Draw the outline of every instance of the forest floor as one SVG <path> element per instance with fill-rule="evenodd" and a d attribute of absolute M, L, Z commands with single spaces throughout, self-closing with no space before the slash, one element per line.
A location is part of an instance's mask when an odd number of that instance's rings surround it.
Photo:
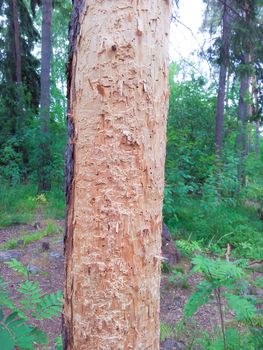
<path fill-rule="evenodd" d="M 56 229 L 54 233 L 22 247 L 23 238 L 31 232 L 36 232 L 36 227 L 29 225 L 14 225 L 0 230 L 0 246 L 11 240 L 19 240 L 17 246 L 13 249 L 4 250 L 0 251 L 0 274 L 4 280 L 10 284 L 11 295 L 15 298 L 19 296 L 16 291 L 16 286 L 21 282 L 21 278 L 15 272 L 8 268 L 3 262 L 15 258 L 25 265 L 32 272 L 31 279 L 38 281 L 44 292 L 51 293 L 63 288 L 64 274 L 63 241 L 64 222 L 60 219 L 52 223 L 56 225 Z M 183 307 L 187 299 L 193 292 L 196 284 L 200 282 L 200 276 L 197 274 L 192 275 L 186 282 L 180 285 L 176 286 L 169 282 L 169 274 L 163 274 L 161 284 L 161 350 L 184 349 L 188 349 L 191 342 L 205 330 L 209 333 L 214 330 L 219 323 L 219 314 L 216 303 L 212 302 L 205 304 L 194 316 L 191 324 L 186 324 L 182 322 L 183 316 Z M 61 321 L 58 317 L 54 319 L 42 321 L 37 325 L 48 334 L 49 338 L 53 339 L 61 334 Z M 190 270 L 190 263 L 186 260 L 182 260 L 178 265 L 178 269 L 186 273 Z M 48 223 L 42 222 L 38 230 L 43 229 Z M 55 349 L 54 345 L 49 345 L 44 349 Z M 227 319 L 229 320 L 234 316 L 228 312 Z"/>

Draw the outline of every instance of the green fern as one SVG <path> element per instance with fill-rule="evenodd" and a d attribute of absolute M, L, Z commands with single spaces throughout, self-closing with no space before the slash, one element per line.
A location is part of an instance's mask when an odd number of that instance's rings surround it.
<path fill-rule="evenodd" d="M 207 303 L 210 297 L 213 290 L 213 288 L 211 284 L 205 281 L 202 281 L 197 287 L 197 291 L 193 294 L 190 297 L 187 301 L 184 307 L 184 314 L 186 317 L 190 317 L 203 305 Z"/>
<path fill-rule="evenodd" d="M 240 296 L 231 294 L 227 292 L 224 293 L 224 294 L 227 300 L 229 306 L 235 313 L 237 321 L 238 320 L 247 320 L 251 319 L 255 316 L 256 312 L 256 307 L 250 302 L 245 298 Z"/>
<path fill-rule="evenodd" d="M 5 262 L 6 265 L 13 270 L 23 276 L 26 277 L 28 276 L 28 271 L 26 267 L 21 263 L 15 259 L 10 260 L 12 261 Z"/>
<path fill-rule="evenodd" d="M 34 350 L 34 344 L 36 341 L 40 344 L 46 344 L 47 340 L 45 334 L 39 330 L 27 324 L 24 320 L 19 318 L 17 312 L 10 313 L 7 317 L 4 317 L 4 314 L 2 310 L 0 310 L 0 342 L 4 347 L 5 350 L 12 350 L 16 347 L 22 349 Z"/>
<path fill-rule="evenodd" d="M 201 246 L 200 245 L 197 241 L 179 240 L 176 242 L 177 247 L 181 250 L 183 254 L 187 256 L 191 256 L 194 252 L 201 252 L 202 250 Z"/>
<path fill-rule="evenodd" d="M 62 297 L 62 291 L 58 291 L 57 293 L 45 295 L 41 300 L 36 306 L 36 312 L 33 314 L 35 318 L 39 320 L 46 319 L 50 319 L 54 317 L 58 317 L 61 312 L 63 295 Z"/>
<path fill-rule="evenodd" d="M 50 294 L 44 294 L 43 291 L 38 282 L 30 281 L 28 280 L 18 285 L 17 290 L 22 296 L 14 303 L 9 294 L 9 285 L 0 278 L 0 343 L 5 350 L 22 349 L 35 350 L 35 344 L 47 344 L 47 337 L 45 333 L 36 327 L 33 327 L 28 323 L 29 315 L 37 320 L 50 319 L 58 316 L 61 312 L 62 306 L 62 292 L 60 291 Z M 13 259 L 12 261 L 7 263 L 9 267 L 23 276 L 27 276 L 27 269 L 20 263 Z"/>
<path fill-rule="evenodd" d="M 225 260 L 217 259 L 210 259 L 200 255 L 192 259 L 192 262 L 194 266 L 193 271 L 196 272 L 201 272 L 207 280 L 215 282 L 219 282 L 219 284 L 226 286 L 228 281 L 232 284 L 243 277 L 244 277 L 244 272 L 241 267 L 238 266 L 234 263 Z"/>
<path fill-rule="evenodd" d="M 0 276 L 0 308 L 4 308 L 3 307 L 13 310 L 16 310 L 16 307 L 12 300 L 9 297 L 9 295 L 7 291 L 9 286 L 8 283 L 4 282 L 2 278 Z"/>
<path fill-rule="evenodd" d="M 24 300 L 23 298 L 20 302 L 22 306 L 23 304 L 23 308 L 27 310 L 34 309 L 36 305 L 40 302 L 41 302 L 41 294 L 42 290 L 39 286 L 38 282 L 27 281 L 23 283 L 18 286 L 17 291 L 24 295 Z"/>

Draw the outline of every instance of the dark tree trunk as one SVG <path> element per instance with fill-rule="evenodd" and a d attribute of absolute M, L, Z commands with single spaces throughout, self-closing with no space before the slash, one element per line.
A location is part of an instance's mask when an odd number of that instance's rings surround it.
<path fill-rule="evenodd" d="M 216 154 L 219 159 L 221 159 L 222 151 L 223 130 L 224 124 L 224 113 L 225 97 L 226 83 L 227 71 L 229 64 L 229 51 L 230 29 L 230 0 L 224 0 L 223 19 L 223 25 L 222 42 L 220 58 L 220 62 L 219 85 L 217 101 L 216 114 L 216 130 L 215 134 Z"/>
<path fill-rule="evenodd" d="M 244 162 L 247 151 L 247 142 L 248 144 L 247 135 L 247 126 L 250 108 L 247 99 L 249 91 L 250 81 L 250 77 L 247 69 L 243 74 L 240 79 L 240 94 L 238 108 L 238 131 L 237 144 L 239 152 L 238 175 L 240 183 L 243 187 L 245 184 L 245 171 Z M 244 57 L 244 65 L 249 65 L 251 62 L 250 54 L 245 52 Z"/>
<path fill-rule="evenodd" d="M 14 61 L 13 60 L 14 65 L 13 72 L 13 80 L 16 85 L 16 89 L 15 90 L 17 107 L 16 110 L 16 124 L 15 129 L 17 135 L 21 135 L 24 124 L 23 96 L 22 77 L 21 53 L 20 34 L 20 29 L 18 9 L 18 4 L 17 0 L 12 0 L 11 10 L 12 12 L 12 30 L 13 36 L 11 40 L 13 40 L 13 53 L 12 53 Z"/>
<path fill-rule="evenodd" d="M 16 73 L 16 82 L 20 84 L 21 84 L 22 80 L 21 67 L 21 58 L 20 39 L 20 28 L 18 18 L 18 7 L 17 0 L 13 0 L 12 2 L 13 8 L 13 20 L 14 32 L 15 52 Z"/>
<path fill-rule="evenodd" d="M 40 155 L 39 178 L 39 185 L 38 187 L 39 191 L 46 191 L 50 190 L 51 186 L 51 181 L 50 176 L 48 170 L 50 163 L 51 158 L 50 145 L 50 98 L 50 90 L 51 82 L 50 78 L 51 64 L 52 52 L 51 31 L 52 9 L 52 0 L 43 0 L 42 11 L 42 36 L 41 59 L 41 84 L 40 107 L 41 138 L 40 147 Z"/>
<path fill-rule="evenodd" d="M 252 56 L 254 47 L 253 41 L 245 34 L 242 45 L 243 54 L 242 65 L 242 70 L 240 78 L 240 92 L 238 108 L 238 131 L 237 144 L 239 155 L 238 170 L 238 174 L 239 182 L 241 186 L 245 186 L 246 182 L 245 157 L 247 153 L 248 136 L 247 138 L 247 127 L 249 116 L 251 112 L 251 107 L 249 101 L 250 94 L 249 87 L 250 89 L 251 74 L 250 69 L 252 62 Z M 247 29 L 251 28 L 251 24 L 253 20 L 252 16 L 254 12 L 254 3 L 251 1 L 246 1 L 243 7 L 244 12 L 245 16 L 245 22 Z"/>

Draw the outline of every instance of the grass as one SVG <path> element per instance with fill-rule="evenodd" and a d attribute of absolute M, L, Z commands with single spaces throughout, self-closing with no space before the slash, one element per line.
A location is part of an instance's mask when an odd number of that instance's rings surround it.
<path fill-rule="evenodd" d="M 168 338 L 174 338 L 176 335 L 176 330 L 175 326 L 172 326 L 163 322 L 161 322 L 160 325 L 160 341 L 163 341 Z"/>
<path fill-rule="evenodd" d="M 60 229 L 55 223 L 51 222 L 49 222 L 45 228 L 22 236 L 16 239 L 13 239 L 6 242 L 0 245 L 0 250 L 8 250 L 15 249 L 20 245 L 21 239 L 23 242 L 23 246 L 25 246 L 36 241 L 40 240 L 45 237 L 53 234 L 59 231 Z"/>
<path fill-rule="evenodd" d="M 224 248 L 228 242 L 233 248 L 233 252 L 236 256 L 240 256 L 251 259 L 260 259 L 263 254 L 262 248 L 263 246 L 263 221 L 259 219 L 257 211 L 255 207 L 240 203 L 232 206 L 222 203 L 213 207 L 205 208 L 200 199 L 190 199 L 178 205 L 177 214 L 177 222 L 170 226 L 172 232 L 175 232 L 176 239 L 180 238 L 185 239 L 189 239 L 195 241 L 201 241 L 203 245 L 207 246 L 217 244 Z"/>
<path fill-rule="evenodd" d="M 12 187 L 1 183 L 0 188 L 0 194 L 1 198 L 0 205 L 0 228 L 6 227 L 15 224 L 26 224 L 33 223 L 38 213 L 42 218 L 60 219 L 64 217 L 65 208 L 64 195 L 62 189 L 55 188 L 47 194 L 37 194 L 37 185 L 27 184 L 20 184 Z"/>

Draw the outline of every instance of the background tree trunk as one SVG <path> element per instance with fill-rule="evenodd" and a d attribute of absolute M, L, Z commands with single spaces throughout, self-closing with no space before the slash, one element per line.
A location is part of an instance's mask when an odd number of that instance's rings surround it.
<path fill-rule="evenodd" d="M 225 0 L 223 10 L 223 25 L 222 23 L 223 28 L 221 49 L 220 60 L 220 65 L 219 82 L 217 102 L 216 113 L 216 130 L 215 134 L 216 154 L 219 160 L 221 159 L 222 151 L 222 146 L 224 123 L 224 109 L 225 105 L 226 85 L 227 70 L 229 65 L 229 55 L 230 33 L 230 0 Z"/>
<path fill-rule="evenodd" d="M 237 143 L 239 152 L 238 175 L 240 183 L 243 187 L 245 184 L 245 168 L 244 164 L 245 158 L 247 152 L 248 134 L 247 126 L 249 114 L 249 105 L 248 100 L 249 96 L 250 76 L 246 70 L 240 78 L 240 94 L 238 108 L 238 132 Z M 251 64 L 250 54 L 246 53 L 244 56 L 244 64 L 247 65 Z"/>
<path fill-rule="evenodd" d="M 41 132 L 40 153 L 39 176 L 39 180 L 38 187 L 39 191 L 46 191 L 50 190 L 51 186 L 51 179 L 49 174 L 48 167 L 50 164 L 51 157 L 50 146 L 50 136 L 49 132 L 50 116 L 50 89 L 51 83 L 50 78 L 51 66 L 52 50 L 51 31 L 52 9 L 52 0 L 43 0 L 42 11 L 42 36 L 41 59 L 41 81 L 40 104 L 40 112 Z"/>
<path fill-rule="evenodd" d="M 18 9 L 17 0 L 12 0 L 13 10 L 13 15 L 14 33 L 15 51 L 16 71 L 16 82 L 20 84 L 21 84 L 22 80 L 21 67 L 21 59 L 20 40 L 20 30 L 18 18 Z"/>
<path fill-rule="evenodd" d="M 20 34 L 20 28 L 18 10 L 18 5 L 17 0 L 12 0 L 12 6 L 13 34 L 13 38 L 10 40 L 13 40 L 14 50 L 13 54 L 14 56 L 15 69 L 14 80 L 16 84 L 17 111 L 16 120 L 16 127 L 15 127 L 17 135 L 22 135 L 22 130 L 24 126 L 24 112 L 23 108 L 24 100 L 22 82 L 22 72 L 21 57 Z"/>
<path fill-rule="evenodd" d="M 82 0 L 74 3 L 71 31 L 71 48 L 69 70 L 69 96 L 68 127 L 70 139 L 66 155 L 68 216 L 65 241 L 66 275 L 63 333 L 64 349 L 115 349 L 151 350 L 159 349 L 159 296 L 162 212 L 166 134 L 166 117 L 168 106 L 168 44 L 170 13 L 169 1 L 157 0 L 147 0 L 143 2 Z"/>

